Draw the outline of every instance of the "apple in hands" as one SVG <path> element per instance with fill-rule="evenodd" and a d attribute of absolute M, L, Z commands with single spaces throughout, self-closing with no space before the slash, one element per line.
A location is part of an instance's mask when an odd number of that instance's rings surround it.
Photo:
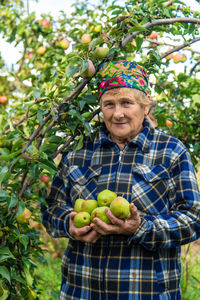
<path fill-rule="evenodd" d="M 111 210 L 108 207 L 106 210 L 106 214 L 109 219 L 110 219 L 111 223 L 112 224 L 107 224 L 98 218 L 94 218 L 90 226 L 93 229 L 97 232 L 102 235 L 116 234 L 120 234 L 130 236 L 134 234 L 140 225 L 141 221 L 137 208 L 132 202 L 130 205 L 130 215 L 124 220 L 125 219 L 120 219 L 112 214 Z"/>

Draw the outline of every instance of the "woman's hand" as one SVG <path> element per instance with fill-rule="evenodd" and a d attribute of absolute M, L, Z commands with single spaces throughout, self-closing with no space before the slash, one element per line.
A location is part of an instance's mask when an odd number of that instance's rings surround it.
<path fill-rule="evenodd" d="M 101 235 L 93 229 L 92 230 L 91 225 L 85 226 L 81 228 L 79 228 L 75 227 L 73 219 L 77 213 L 76 212 L 72 212 L 71 214 L 70 212 L 69 229 L 69 233 L 74 239 L 79 240 L 83 242 L 94 243 L 98 240 Z"/>
<path fill-rule="evenodd" d="M 102 235 L 117 234 L 129 235 L 133 235 L 135 233 L 139 226 L 141 222 L 140 216 L 139 216 L 137 208 L 132 202 L 130 205 L 130 209 L 131 215 L 125 221 L 118 218 L 114 216 L 111 212 L 109 208 L 106 210 L 106 214 L 111 221 L 112 224 L 107 224 L 99 219 L 100 218 L 95 218 L 93 219 L 93 223 L 91 223 L 90 227 L 97 232 Z"/>

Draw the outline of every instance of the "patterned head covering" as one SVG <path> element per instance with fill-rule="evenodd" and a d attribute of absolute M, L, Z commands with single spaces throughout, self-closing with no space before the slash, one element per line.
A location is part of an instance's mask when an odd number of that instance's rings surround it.
<path fill-rule="evenodd" d="M 111 61 L 104 63 L 100 66 L 99 73 L 103 80 L 101 82 L 98 86 L 99 91 L 99 95 L 98 98 L 100 99 L 103 93 L 110 89 L 122 87 L 135 88 L 142 91 L 148 95 L 150 91 L 148 87 L 147 70 L 142 67 L 135 62 L 133 62 L 122 60 L 118 60 L 120 61 Z"/>

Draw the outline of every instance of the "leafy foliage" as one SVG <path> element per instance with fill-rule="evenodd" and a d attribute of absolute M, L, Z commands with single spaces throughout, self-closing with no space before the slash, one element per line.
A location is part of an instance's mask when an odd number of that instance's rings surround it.
<path fill-rule="evenodd" d="M 180 1 L 148 0 L 134 0 L 122 2 L 103 0 L 96 4 L 92 4 L 88 1 L 75 1 L 73 5 L 74 12 L 68 17 L 63 10 L 57 19 L 45 14 L 38 20 L 35 13 L 27 14 L 21 0 L 15 1 L 2 1 L 0 11 L 0 31 L 6 42 L 23 45 L 22 55 L 14 68 L 8 68 L 0 56 L 0 66 L 1 70 L 0 83 L 0 201 L 1 208 L 0 219 L 0 236 L 1 240 L 0 261 L 0 295 L 2 299 L 36 299 L 37 279 L 33 275 L 38 259 L 42 259 L 43 254 L 38 233 L 31 222 L 38 222 L 40 218 L 39 208 L 41 203 L 45 203 L 51 180 L 57 169 L 61 152 L 81 147 L 85 136 L 92 136 L 100 121 L 97 93 L 98 72 L 92 78 L 82 79 L 81 75 L 88 67 L 88 58 L 92 61 L 97 71 L 102 61 L 117 59 L 135 60 L 148 69 L 153 98 L 157 99 L 158 104 L 155 111 L 159 127 L 181 139 L 190 151 L 193 161 L 196 166 L 200 155 L 200 98 L 199 93 L 200 85 L 199 74 L 200 56 L 198 51 L 194 51 L 190 45 L 200 40 L 198 27 L 200 12 L 193 12 Z M 95 48 L 106 45 L 110 51 L 104 59 L 96 60 L 94 53 Z M 32 215 L 28 223 L 20 224 L 16 218 L 23 212 L 25 207 L 31 211 Z M 176 51 L 184 55 L 179 62 L 173 62 L 173 55 Z M 81 39 L 84 33 L 90 34 L 91 42 L 83 43 Z M 64 48 L 61 42 L 64 38 L 70 42 L 69 48 Z M 40 181 L 43 175 L 49 176 L 50 182 Z M 174 66 L 184 66 L 180 72 L 174 72 Z M 172 122 L 170 128 L 166 124 L 166 119 Z M 151 34 L 157 32 L 157 38 Z"/>

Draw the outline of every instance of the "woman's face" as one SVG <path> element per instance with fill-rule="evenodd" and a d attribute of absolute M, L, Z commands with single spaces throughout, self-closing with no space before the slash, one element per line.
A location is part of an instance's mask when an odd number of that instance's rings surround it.
<path fill-rule="evenodd" d="M 107 128 L 111 135 L 111 138 L 115 141 L 119 140 L 124 141 L 128 141 L 132 139 L 141 131 L 143 127 L 143 123 L 145 115 L 147 115 L 149 108 L 148 106 L 144 106 L 137 102 L 134 89 L 128 88 L 118 88 L 106 92 L 102 95 L 101 100 L 101 109 L 104 117 L 104 121 Z"/>

